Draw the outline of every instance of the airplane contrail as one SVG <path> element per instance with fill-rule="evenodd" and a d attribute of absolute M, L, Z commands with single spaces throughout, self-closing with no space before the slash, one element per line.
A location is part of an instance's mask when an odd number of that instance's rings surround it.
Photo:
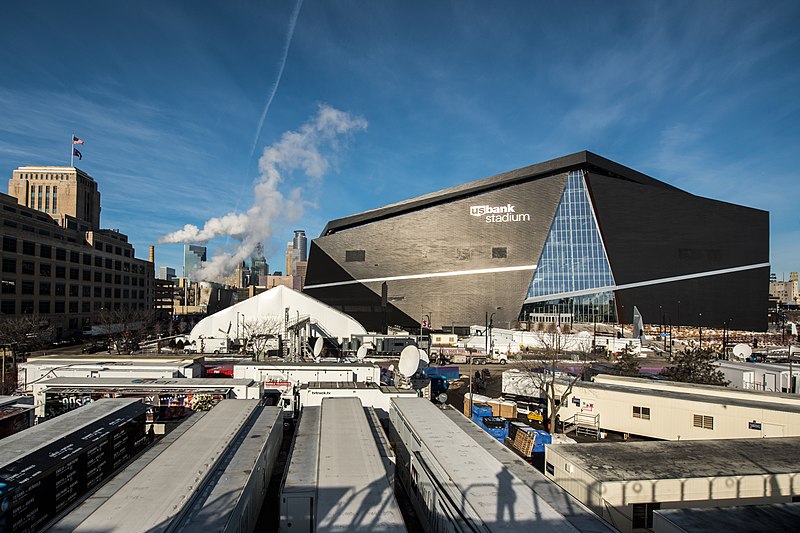
<path fill-rule="evenodd" d="M 292 15 L 289 26 L 288 33 L 278 71 L 277 76 L 271 90 L 265 106 L 260 118 L 248 161 L 252 159 L 261 133 L 266 116 L 279 86 L 287 59 L 289 50 L 296 24 L 303 1 L 304 0 L 298 0 Z"/>

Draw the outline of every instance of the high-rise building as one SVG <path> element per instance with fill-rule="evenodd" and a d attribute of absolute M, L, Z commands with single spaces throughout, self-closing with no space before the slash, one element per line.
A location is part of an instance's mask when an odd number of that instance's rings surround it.
<path fill-rule="evenodd" d="M 99 229 L 100 198 L 96 182 L 84 172 L 74 167 L 19 167 L 8 182 L 10 195 L 0 194 L 0 227 L 2 275 L 2 298 L 0 302 L 0 315 L 36 315 L 37 319 L 52 326 L 57 336 L 80 335 L 82 327 L 96 323 L 98 315 L 103 309 L 123 311 L 147 311 L 153 309 L 154 280 L 154 266 L 152 262 L 136 258 L 134 249 L 127 236 L 115 230 Z"/>
<path fill-rule="evenodd" d="M 47 214 L 59 223 L 60 227 L 82 231 L 96 230 L 100 228 L 100 195 L 97 184 L 93 178 L 81 170 L 74 167 L 48 166 L 25 166 L 14 170 L 12 178 L 8 184 L 9 195 L 17 199 L 17 203 Z"/>
<path fill-rule="evenodd" d="M 159 271 L 157 279 L 165 280 L 170 282 L 176 278 L 176 272 L 174 268 L 165 266 L 159 267 Z"/>
<path fill-rule="evenodd" d="M 263 247 L 262 243 L 258 243 L 255 250 L 251 256 L 250 273 L 251 282 L 250 285 L 262 285 L 261 279 L 268 275 L 268 264 L 264 256 Z"/>
<path fill-rule="evenodd" d="M 294 230 L 293 246 L 292 246 L 294 250 L 298 251 L 298 261 L 307 261 L 307 239 L 304 230 Z"/>
<path fill-rule="evenodd" d="M 184 244 L 184 278 L 195 279 L 196 271 L 200 268 L 201 264 L 207 261 L 207 248 L 204 246 L 189 244 Z"/>

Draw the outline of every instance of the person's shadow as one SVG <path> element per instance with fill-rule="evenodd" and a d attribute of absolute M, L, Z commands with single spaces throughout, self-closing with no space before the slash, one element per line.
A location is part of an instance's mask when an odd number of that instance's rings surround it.
<path fill-rule="evenodd" d="M 508 509 L 508 522 L 514 523 L 514 505 L 516 497 L 512 484 L 513 477 L 504 466 L 501 471 L 497 474 L 498 483 L 497 500 L 497 517 L 498 521 L 505 521 L 505 510 Z"/>

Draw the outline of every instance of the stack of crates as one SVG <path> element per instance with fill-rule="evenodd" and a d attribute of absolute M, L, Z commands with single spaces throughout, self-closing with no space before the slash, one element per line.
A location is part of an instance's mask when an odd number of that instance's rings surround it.
<path fill-rule="evenodd" d="M 488 433 L 497 440 L 502 443 L 504 442 L 508 435 L 508 420 L 502 417 L 487 416 L 482 419 L 481 427 Z"/>
<path fill-rule="evenodd" d="M 482 418 L 493 415 L 491 406 L 485 403 L 473 403 L 471 417 L 472 421 L 479 425 L 482 423 Z"/>
<path fill-rule="evenodd" d="M 544 453 L 546 444 L 552 444 L 552 437 L 546 430 L 537 430 L 523 424 L 516 422 L 512 422 L 510 429 L 509 437 L 506 444 L 519 452 L 524 458 L 531 458 L 533 454 Z"/>

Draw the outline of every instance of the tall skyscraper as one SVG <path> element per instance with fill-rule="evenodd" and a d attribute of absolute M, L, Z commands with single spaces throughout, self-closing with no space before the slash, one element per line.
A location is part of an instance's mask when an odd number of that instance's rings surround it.
<path fill-rule="evenodd" d="M 16 199 L 19 204 L 47 214 L 58 222 L 61 227 L 81 231 L 91 231 L 100 229 L 100 195 L 97 183 L 93 178 L 76 167 L 44 166 L 25 166 L 14 170 L 12 178 L 8 184 L 8 194 Z"/>
<path fill-rule="evenodd" d="M 294 236 L 292 244 L 293 249 L 299 252 L 297 261 L 307 261 L 307 239 L 304 230 L 294 230 Z"/>
<path fill-rule="evenodd" d="M 207 248 L 203 246 L 188 244 L 184 244 L 184 277 L 186 278 L 195 279 L 196 272 L 202 263 L 206 262 L 207 258 Z"/>
<path fill-rule="evenodd" d="M 162 280 L 171 281 L 176 278 L 176 273 L 174 268 L 165 266 L 159 267 L 159 272 L 157 278 Z"/>

